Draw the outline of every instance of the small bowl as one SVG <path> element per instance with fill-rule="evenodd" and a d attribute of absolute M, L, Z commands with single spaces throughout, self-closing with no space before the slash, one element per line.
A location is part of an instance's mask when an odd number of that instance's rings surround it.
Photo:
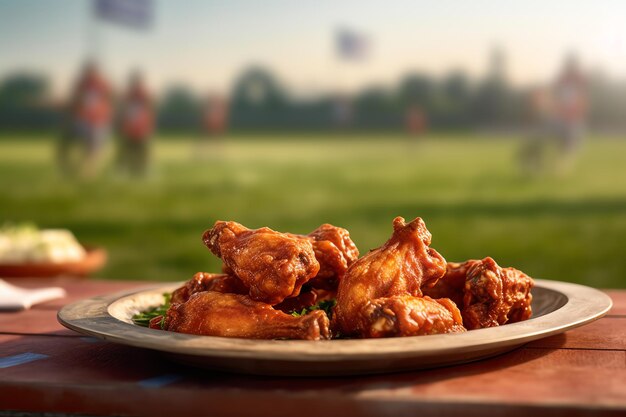
<path fill-rule="evenodd" d="M 85 246 L 86 254 L 85 258 L 76 262 L 70 262 L 56 263 L 52 262 L 8 263 L 0 263 L 0 277 L 25 277 L 46 278 L 60 276 L 72 276 L 84 278 L 99 270 L 106 264 L 107 258 L 107 252 L 103 248 L 95 247 Z"/>

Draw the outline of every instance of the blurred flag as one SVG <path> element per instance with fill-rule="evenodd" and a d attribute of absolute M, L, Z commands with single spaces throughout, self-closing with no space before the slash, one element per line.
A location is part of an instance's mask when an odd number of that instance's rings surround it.
<path fill-rule="evenodd" d="M 346 29 L 341 29 L 337 31 L 336 38 L 336 43 L 338 55 L 341 59 L 352 60 L 362 60 L 368 57 L 370 46 L 369 38 L 362 33 L 358 33 L 354 31 Z"/>
<path fill-rule="evenodd" d="M 143 29 L 147 28 L 152 25 L 154 4 L 153 0 L 94 0 L 95 15 L 99 18 L 111 22 L 132 28 Z"/>

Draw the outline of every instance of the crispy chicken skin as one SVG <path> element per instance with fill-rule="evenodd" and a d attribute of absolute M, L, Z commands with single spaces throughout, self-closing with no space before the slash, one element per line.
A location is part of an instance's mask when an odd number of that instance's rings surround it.
<path fill-rule="evenodd" d="M 188 281 L 181 287 L 172 292 L 171 303 L 182 303 L 187 301 L 194 293 L 205 291 L 214 291 L 224 293 L 247 294 L 248 289 L 239 278 L 229 274 L 218 274 L 203 272 L 198 272 Z"/>
<path fill-rule="evenodd" d="M 471 261 L 462 263 L 448 262 L 446 266 L 446 273 L 441 279 L 437 281 L 435 285 L 429 288 L 424 289 L 424 294 L 434 298 L 449 298 L 460 308 L 463 304 L 463 297 L 467 271 L 468 266 L 477 261 Z"/>
<path fill-rule="evenodd" d="M 213 227 L 205 232 L 203 236 L 203 241 L 210 251 L 222 259 L 224 263 L 249 289 L 249 295 L 253 300 L 260 301 L 273 305 L 282 302 L 285 298 L 297 296 L 300 292 L 301 286 L 317 275 L 320 267 L 315 255 L 311 241 L 307 239 L 303 239 L 274 231 L 266 227 L 254 230 L 249 229 L 236 222 L 217 221 Z"/>
<path fill-rule="evenodd" d="M 346 229 L 334 226 L 330 224 L 323 224 L 307 235 L 284 233 L 287 235 L 299 239 L 306 239 L 311 242 L 316 258 L 320 265 L 320 269 L 315 277 L 307 282 L 307 287 L 330 290 L 336 290 L 339 281 L 343 276 L 351 264 L 358 259 L 359 253 L 357 247 L 351 239 L 349 233 Z M 226 274 L 236 275 L 225 263 L 222 267 L 222 272 Z"/>
<path fill-rule="evenodd" d="M 446 261 L 439 253 L 430 247 L 431 235 L 420 217 L 407 224 L 401 216 L 393 220 L 393 235 L 385 244 L 362 257 L 351 266 L 339 284 L 336 307 L 333 318 L 333 328 L 343 336 L 366 337 L 407 336 L 464 331 L 459 311 L 450 300 L 435 300 L 428 298 L 422 298 L 422 288 L 434 285 L 446 272 Z"/>
<path fill-rule="evenodd" d="M 311 239 L 316 258 L 320 264 L 320 270 L 314 279 L 309 282 L 309 285 L 316 288 L 336 289 L 338 283 L 344 276 L 349 266 L 357 260 L 359 256 L 359 252 L 346 229 L 334 226 L 330 224 L 323 224 L 305 237 Z"/>
<path fill-rule="evenodd" d="M 171 304 L 177 304 L 184 303 L 194 294 L 205 291 L 212 291 L 222 293 L 228 293 L 245 295 L 248 294 L 248 289 L 239 278 L 235 277 L 231 271 L 228 273 L 217 274 L 204 272 L 198 272 L 187 282 L 172 293 Z M 337 292 L 321 289 L 311 288 L 307 288 L 302 290 L 298 296 L 288 298 L 273 307 L 286 313 L 297 311 L 313 306 L 318 302 L 335 298 Z M 150 327 L 160 329 L 160 321 L 155 321 L 155 326 Z"/>
<path fill-rule="evenodd" d="M 267 304 L 250 299 L 247 295 L 223 293 L 211 291 L 204 291 L 192 295 L 185 303 L 172 305 L 167 312 L 163 326 L 164 330 L 200 335 L 260 339 L 295 339 L 318 340 L 330 338 L 329 321 L 324 311 L 317 310 L 301 317 L 295 317 L 278 310 Z"/>
<path fill-rule="evenodd" d="M 531 290 L 534 285 L 534 280 L 529 276 L 521 271 L 511 267 L 502 268 L 503 276 L 503 305 L 510 306 L 507 316 L 507 323 L 512 323 L 527 320 L 532 316 L 532 297 Z"/>
<path fill-rule="evenodd" d="M 432 297 L 447 297 L 451 299 L 460 307 L 466 329 L 474 329 L 497 326 L 528 319 L 532 314 L 531 304 L 532 296 L 530 291 L 534 284 L 533 279 L 520 271 L 513 268 L 501 268 L 492 258 L 488 257 L 481 260 L 471 260 L 461 263 L 449 263 L 446 275 L 431 288 L 425 289 L 425 293 Z"/>
<path fill-rule="evenodd" d="M 435 300 L 429 297 L 418 297 L 407 295 L 399 295 L 390 297 L 375 299 L 366 309 L 366 313 L 372 324 L 365 329 L 362 337 L 370 338 L 425 335 L 465 331 L 462 322 L 461 314 L 456 305 L 446 298 Z"/>

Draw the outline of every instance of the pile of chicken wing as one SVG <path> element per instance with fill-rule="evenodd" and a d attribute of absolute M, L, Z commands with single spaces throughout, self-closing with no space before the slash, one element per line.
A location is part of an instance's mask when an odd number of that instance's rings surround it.
<path fill-rule="evenodd" d="M 172 294 L 171 305 L 164 317 L 155 317 L 149 327 L 190 334 L 260 339 L 299 339 L 316 340 L 336 338 L 372 338 L 450 333 L 496 326 L 528 319 L 532 313 L 531 307 L 533 279 L 515 268 L 502 268 L 491 258 L 449 264 L 435 249 L 430 247 L 432 237 L 421 217 L 407 223 L 401 216 L 393 219 L 393 234 L 383 245 L 361 257 L 347 230 L 325 223 L 307 235 L 281 233 L 265 227 L 253 231 L 233 221 L 219 221 L 203 234 L 203 241 L 210 251 L 223 260 L 223 271 L 219 274 L 200 272 Z M 335 307 L 327 312 L 317 307 L 324 301 Z"/>

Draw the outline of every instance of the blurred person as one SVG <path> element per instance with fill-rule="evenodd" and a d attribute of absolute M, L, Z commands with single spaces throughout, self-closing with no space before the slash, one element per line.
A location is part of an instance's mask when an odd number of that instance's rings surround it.
<path fill-rule="evenodd" d="M 578 60 L 573 54 L 567 57 L 561 72 L 558 76 L 553 86 L 554 106 L 561 151 L 565 157 L 571 157 L 580 147 L 584 132 L 588 109 L 587 81 L 580 67 Z"/>
<path fill-rule="evenodd" d="M 93 60 L 85 64 L 73 89 L 69 105 L 69 115 L 66 128 L 59 145 L 58 157 L 61 170 L 67 175 L 81 174 L 87 176 L 93 176 L 97 171 L 101 152 L 109 133 L 112 115 L 112 91 L 107 81 L 101 73 L 97 65 Z"/>
<path fill-rule="evenodd" d="M 203 127 L 207 136 L 212 137 L 219 137 L 224 134 L 227 128 L 229 111 L 228 110 L 228 104 L 226 99 L 216 94 L 209 94 L 205 103 L 203 110 Z"/>
<path fill-rule="evenodd" d="M 407 107 L 405 115 L 405 122 L 407 131 L 411 136 L 418 137 L 422 135 L 426 132 L 427 128 L 427 118 L 425 113 L 419 105 L 412 104 Z"/>
<path fill-rule="evenodd" d="M 571 56 L 566 59 L 563 68 L 550 88 L 537 88 L 531 91 L 529 98 L 529 112 L 530 134 L 526 141 L 523 145 L 519 155 L 522 168 L 527 174 L 536 174 L 550 169 L 563 170 L 568 168 L 581 145 L 588 109 L 587 84 L 586 80 L 575 57 Z"/>
<path fill-rule="evenodd" d="M 119 133 L 118 164 L 120 169 L 133 175 L 144 175 L 148 167 L 149 159 L 149 149 L 154 129 L 155 121 L 153 100 L 145 84 L 141 73 L 135 72 L 130 78 L 127 90 L 122 99 L 121 106 L 121 113 L 119 117 Z"/>
<path fill-rule="evenodd" d="M 526 98 L 526 121 L 528 134 L 520 149 L 518 157 L 523 172 L 528 175 L 538 174 L 546 169 L 548 149 L 552 143 L 555 136 L 555 123 L 554 100 L 550 89 L 543 87 L 534 87 L 528 94 Z"/>
<path fill-rule="evenodd" d="M 332 111 L 333 120 L 336 126 L 340 128 L 346 128 L 351 126 L 353 122 L 354 114 L 353 108 L 353 104 L 351 100 L 348 96 L 344 95 L 340 95 L 335 97 Z"/>
<path fill-rule="evenodd" d="M 221 142 L 221 140 L 228 127 L 229 107 L 228 101 L 223 97 L 215 93 L 211 93 L 207 95 L 201 111 L 201 124 L 203 134 L 200 142 L 198 152 L 194 155 L 201 156 L 206 154 L 209 142 L 214 142 L 218 147 Z"/>

